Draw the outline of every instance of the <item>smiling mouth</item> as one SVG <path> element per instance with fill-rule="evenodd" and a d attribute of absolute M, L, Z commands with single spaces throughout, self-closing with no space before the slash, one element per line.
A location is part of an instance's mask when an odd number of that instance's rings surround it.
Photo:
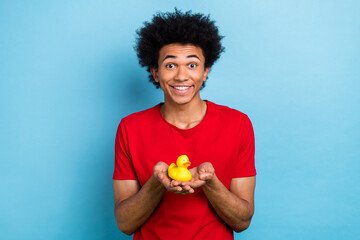
<path fill-rule="evenodd" d="M 171 87 L 177 90 L 183 91 L 188 89 L 192 87 L 190 86 L 173 86 Z"/>

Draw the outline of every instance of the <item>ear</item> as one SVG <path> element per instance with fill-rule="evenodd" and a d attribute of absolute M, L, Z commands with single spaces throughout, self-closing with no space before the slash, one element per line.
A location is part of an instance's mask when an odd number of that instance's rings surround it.
<path fill-rule="evenodd" d="M 150 71 L 152 75 L 156 82 L 159 82 L 158 75 L 158 69 L 154 67 L 150 67 Z"/>
<path fill-rule="evenodd" d="M 203 81 L 206 81 L 208 73 L 209 73 L 210 69 L 210 67 L 206 67 L 208 68 L 205 68 L 204 72 Z"/>

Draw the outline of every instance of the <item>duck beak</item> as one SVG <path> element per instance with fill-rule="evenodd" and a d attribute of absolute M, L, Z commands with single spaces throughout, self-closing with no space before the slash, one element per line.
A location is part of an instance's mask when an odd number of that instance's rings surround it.
<path fill-rule="evenodd" d="M 184 166 L 188 168 L 188 166 L 189 168 L 191 164 L 190 160 L 189 162 L 184 163 Z"/>

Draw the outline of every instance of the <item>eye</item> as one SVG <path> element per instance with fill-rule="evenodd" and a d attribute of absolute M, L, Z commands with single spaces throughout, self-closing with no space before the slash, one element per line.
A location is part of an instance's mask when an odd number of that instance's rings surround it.
<path fill-rule="evenodd" d="M 198 65 L 195 63 L 190 63 L 188 66 L 191 68 L 194 68 Z"/>
<path fill-rule="evenodd" d="M 171 63 L 170 63 L 166 65 L 166 69 L 167 68 L 171 69 L 175 67 L 175 65 Z"/>
<path fill-rule="evenodd" d="M 185 162 L 185 159 L 183 159 L 183 162 Z"/>

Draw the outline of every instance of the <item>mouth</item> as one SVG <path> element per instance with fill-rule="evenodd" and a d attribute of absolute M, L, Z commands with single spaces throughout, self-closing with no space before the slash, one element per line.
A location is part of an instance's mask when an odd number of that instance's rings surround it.
<path fill-rule="evenodd" d="M 171 86 L 175 91 L 176 93 L 183 94 L 187 93 L 192 87 L 193 86 L 180 85 L 178 86 Z"/>
<path fill-rule="evenodd" d="M 184 165 L 185 167 L 189 167 L 191 164 L 191 162 L 188 162 L 184 163 Z"/>

